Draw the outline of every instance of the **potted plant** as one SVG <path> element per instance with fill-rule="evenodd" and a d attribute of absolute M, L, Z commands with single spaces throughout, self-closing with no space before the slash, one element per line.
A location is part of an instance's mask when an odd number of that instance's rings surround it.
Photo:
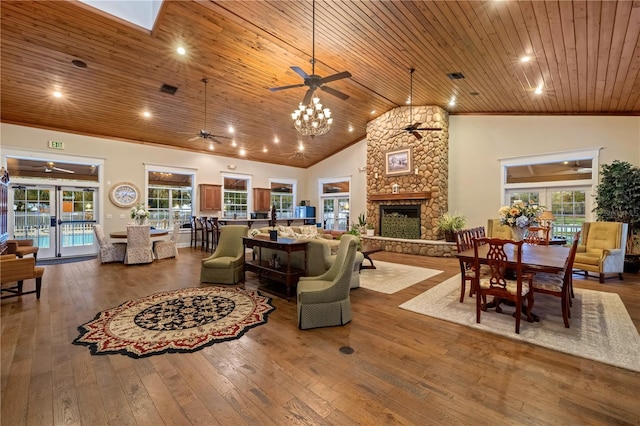
<path fill-rule="evenodd" d="M 375 227 L 374 226 L 372 223 L 367 223 L 366 226 L 366 235 L 369 236 L 374 236 L 374 231 Z"/>
<path fill-rule="evenodd" d="M 463 229 L 466 223 L 466 218 L 462 215 L 456 213 L 452 214 L 446 212 L 441 215 L 438 220 L 437 224 L 437 228 L 439 232 L 443 232 L 445 236 L 445 241 L 450 242 L 455 242 L 455 232 Z"/>
<path fill-rule="evenodd" d="M 640 244 L 634 235 L 636 231 L 640 230 L 640 168 L 626 162 L 616 160 L 609 164 L 601 164 L 601 180 L 597 186 L 595 198 L 596 206 L 593 210 L 596 214 L 597 220 L 628 223 L 628 230 L 625 260 L 625 272 L 637 273 L 640 268 Z"/>
<path fill-rule="evenodd" d="M 367 223 L 366 221 L 366 217 L 364 213 L 360 213 L 358 217 L 358 227 L 360 234 L 365 233 L 365 228 Z"/>

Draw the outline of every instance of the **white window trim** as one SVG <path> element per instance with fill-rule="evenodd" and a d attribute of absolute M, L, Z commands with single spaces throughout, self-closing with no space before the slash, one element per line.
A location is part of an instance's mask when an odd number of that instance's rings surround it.
<path fill-rule="evenodd" d="M 198 169 L 192 168 L 178 167 L 162 165 L 151 163 L 143 163 L 145 167 L 144 180 L 144 188 L 143 192 L 144 196 L 144 200 L 140 201 L 148 206 L 149 172 L 160 172 L 182 174 L 192 176 L 191 187 L 192 194 L 191 195 L 191 216 L 196 215 L 196 195 L 197 181 L 196 183 Z M 180 233 L 185 233 L 188 231 L 181 228 Z"/>
<path fill-rule="evenodd" d="M 599 162 L 599 153 L 602 147 L 595 147 L 586 149 L 565 151 L 543 154 L 499 159 L 500 163 L 500 186 L 502 205 L 506 205 L 508 201 L 507 196 L 507 190 L 524 190 L 530 188 L 539 188 L 543 186 L 548 188 L 559 187 L 581 187 L 590 186 L 587 197 L 592 197 L 595 192 L 598 181 L 600 163 Z M 507 184 L 507 167 L 544 163 L 581 160 L 583 159 L 591 159 L 594 171 L 591 179 L 568 181 L 544 182 L 518 183 Z"/>
<path fill-rule="evenodd" d="M 222 185 L 223 201 L 222 199 L 223 210 L 224 212 L 224 193 L 225 189 L 224 184 L 224 178 L 236 179 L 240 179 L 247 180 L 247 215 L 249 216 L 251 208 L 253 207 L 253 183 L 252 181 L 253 175 L 249 174 L 243 174 L 233 173 L 221 172 L 222 181 Z"/>
<path fill-rule="evenodd" d="M 318 204 L 316 205 L 322 206 L 322 199 L 328 197 L 344 196 L 348 196 L 351 202 L 351 194 L 352 180 L 351 176 L 344 176 L 346 177 L 326 178 L 318 178 Z M 323 185 L 330 183 L 349 181 L 349 192 L 339 192 L 328 194 L 323 194 Z"/>

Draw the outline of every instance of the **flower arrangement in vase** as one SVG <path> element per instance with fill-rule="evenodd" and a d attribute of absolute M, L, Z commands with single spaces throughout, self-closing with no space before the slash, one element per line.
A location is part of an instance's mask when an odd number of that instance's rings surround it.
<path fill-rule="evenodd" d="M 500 218 L 500 224 L 511 227 L 514 241 L 520 241 L 523 239 L 527 229 L 532 225 L 538 222 L 538 218 L 542 215 L 544 208 L 535 204 L 526 203 L 521 200 L 515 200 L 511 206 L 504 206 L 499 209 L 498 214 Z"/>
<path fill-rule="evenodd" d="M 143 225 L 150 216 L 149 212 L 143 204 L 139 203 L 131 209 L 130 214 L 131 218 L 134 219 L 137 225 Z"/>

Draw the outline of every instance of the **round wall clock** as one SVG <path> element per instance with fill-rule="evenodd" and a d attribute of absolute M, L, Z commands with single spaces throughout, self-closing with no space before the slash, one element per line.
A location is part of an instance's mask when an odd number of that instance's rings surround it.
<path fill-rule="evenodd" d="M 109 197 L 114 204 L 120 207 L 130 207 L 136 204 L 139 198 L 140 193 L 138 189 L 134 184 L 126 182 L 121 182 L 123 183 L 118 183 L 112 186 L 109 193 Z"/>

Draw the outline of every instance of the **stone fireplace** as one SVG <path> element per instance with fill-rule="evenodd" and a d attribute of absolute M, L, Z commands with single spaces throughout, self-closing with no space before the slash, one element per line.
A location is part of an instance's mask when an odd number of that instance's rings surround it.
<path fill-rule="evenodd" d="M 425 240 L 435 240 L 443 238 L 438 234 L 436 226 L 439 216 L 448 210 L 448 113 L 438 106 L 412 106 L 413 117 L 409 117 L 410 107 L 404 106 L 392 110 L 371 121 L 367 125 L 367 218 L 378 227 L 374 232 L 386 238 L 407 238 L 394 233 L 389 235 L 388 227 L 384 226 L 382 212 L 392 207 L 404 209 L 407 205 L 417 211 L 418 218 L 412 217 L 411 228 L 418 222 L 419 231 L 418 235 L 410 238 Z M 411 168 L 403 173 L 389 173 L 390 166 L 384 163 L 388 160 L 386 153 L 407 149 L 411 158 Z M 414 122 L 420 122 L 422 127 L 442 128 L 442 131 L 427 131 L 419 132 L 420 138 L 411 133 L 399 130 Z"/>

